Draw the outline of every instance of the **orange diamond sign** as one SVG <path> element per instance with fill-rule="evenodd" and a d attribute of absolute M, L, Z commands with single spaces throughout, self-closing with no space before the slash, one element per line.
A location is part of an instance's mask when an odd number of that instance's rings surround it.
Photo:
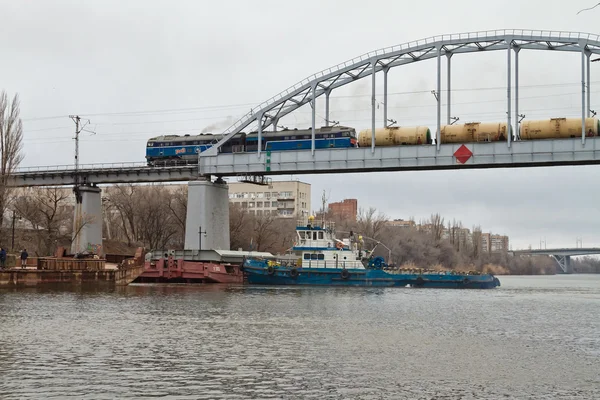
<path fill-rule="evenodd" d="M 459 163 L 463 164 L 469 160 L 473 154 L 465 145 L 461 145 L 454 153 L 455 158 L 456 156 L 457 163 Z"/>

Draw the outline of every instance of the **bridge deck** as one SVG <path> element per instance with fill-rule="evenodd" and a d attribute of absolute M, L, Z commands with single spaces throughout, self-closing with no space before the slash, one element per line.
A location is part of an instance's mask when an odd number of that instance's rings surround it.
<path fill-rule="evenodd" d="M 151 167 L 142 165 L 106 164 L 101 167 L 82 166 L 78 174 L 82 182 L 98 184 L 115 183 L 184 181 L 196 179 L 199 175 L 233 176 L 245 174 L 268 175 L 367 172 L 393 171 L 525 167 L 600 164 L 600 137 L 586 139 L 585 145 L 578 139 L 569 139 L 513 142 L 509 148 L 505 142 L 465 144 L 473 154 L 465 163 L 459 163 L 454 154 L 462 144 L 441 145 L 439 151 L 433 146 L 405 146 L 376 148 L 374 152 L 369 148 L 334 149 L 310 151 L 288 151 L 263 153 L 259 156 L 255 153 L 220 154 L 216 156 L 200 157 L 200 166 L 194 164 L 185 166 Z M 8 185 L 17 186 L 68 185 L 74 183 L 75 172 L 70 166 L 63 169 L 25 169 L 15 173 Z"/>

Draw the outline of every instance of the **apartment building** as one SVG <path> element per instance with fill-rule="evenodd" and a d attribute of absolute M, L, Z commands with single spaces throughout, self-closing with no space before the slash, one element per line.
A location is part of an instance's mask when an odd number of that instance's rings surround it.
<path fill-rule="evenodd" d="M 311 188 L 310 184 L 298 181 L 273 181 L 271 185 L 264 186 L 248 183 L 229 183 L 229 201 L 234 204 L 238 204 L 252 215 L 262 216 L 263 215 L 270 215 L 283 218 L 294 218 L 304 215 L 308 215 L 311 209 Z"/>
<path fill-rule="evenodd" d="M 481 246 L 482 252 L 489 252 L 494 253 L 501 252 L 509 250 L 509 236 L 490 234 L 492 233 L 481 233 Z"/>
<path fill-rule="evenodd" d="M 329 203 L 328 207 L 330 212 L 335 216 L 341 217 L 349 220 L 356 221 L 357 217 L 358 209 L 358 205 L 357 199 L 345 199 L 340 202 Z"/>

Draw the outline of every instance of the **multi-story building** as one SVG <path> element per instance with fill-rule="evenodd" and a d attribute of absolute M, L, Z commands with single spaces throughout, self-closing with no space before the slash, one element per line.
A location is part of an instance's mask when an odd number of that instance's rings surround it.
<path fill-rule="evenodd" d="M 328 208 L 331 213 L 335 216 L 354 221 L 356 221 L 358 212 L 357 199 L 346 199 L 340 202 L 329 203 Z"/>
<path fill-rule="evenodd" d="M 482 252 L 495 253 L 499 252 L 508 251 L 509 247 L 509 236 L 490 234 L 492 233 L 481 233 L 481 248 Z"/>
<path fill-rule="evenodd" d="M 509 240 L 508 236 L 498 235 L 491 235 L 490 251 L 493 253 L 496 252 L 501 252 L 508 251 L 509 249 Z"/>
<path fill-rule="evenodd" d="M 468 244 L 470 246 L 473 242 L 473 237 L 469 228 L 461 228 L 457 227 L 453 228 L 444 229 L 442 236 L 443 239 L 447 239 L 452 243 L 461 248 Z"/>
<path fill-rule="evenodd" d="M 278 217 L 290 218 L 304 215 L 308 215 L 311 209 L 311 185 L 298 181 L 273 181 L 271 185 L 265 186 L 248 183 L 229 183 L 229 201 L 234 204 L 238 204 L 252 215 L 262 216 L 263 215 L 270 215 Z"/>

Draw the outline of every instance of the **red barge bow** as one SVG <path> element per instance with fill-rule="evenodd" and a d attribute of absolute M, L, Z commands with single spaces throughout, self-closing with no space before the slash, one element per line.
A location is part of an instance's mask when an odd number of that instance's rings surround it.
<path fill-rule="evenodd" d="M 222 250 L 188 250 L 178 251 L 170 250 L 168 251 L 155 251 L 146 255 L 144 271 L 133 283 L 244 283 L 244 273 L 239 269 L 245 257 L 252 256 L 272 257 L 271 253 Z"/>

